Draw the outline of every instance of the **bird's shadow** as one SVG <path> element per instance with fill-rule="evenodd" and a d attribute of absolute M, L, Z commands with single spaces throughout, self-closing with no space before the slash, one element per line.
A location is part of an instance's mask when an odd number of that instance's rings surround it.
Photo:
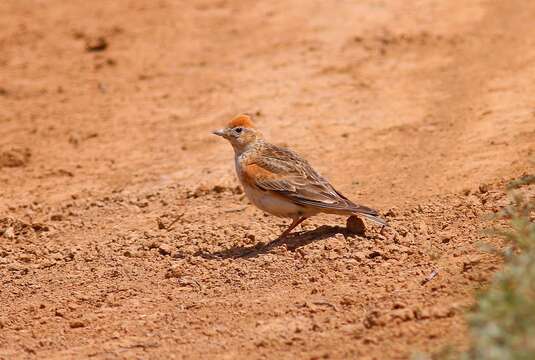
<path fill-rule="evenodd" d="M 253 258 L 263 254 L 269 253 L 273 248 L 284 245 L 290 251 L 294 251 L 299 248 L 307 245 L 313 242 L 325 239 L 340 233 L 346 237 L 356 236 L 343 227 L 323 225 L 316 229 L 309 231 L 304 231 L 292 233 L 283 238 L 279 238 L 266 244 L 262 243 L 252 246 L 236 246 L 220 251 L 210 253 L 206 252 L 198 252 L 195 255 L 208 259 L 220 259 Z"/>

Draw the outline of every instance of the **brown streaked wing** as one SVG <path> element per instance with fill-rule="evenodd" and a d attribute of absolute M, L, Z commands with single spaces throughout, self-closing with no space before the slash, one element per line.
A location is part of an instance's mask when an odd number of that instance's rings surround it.
<path fill-rule="evenodd" d="M 311 206 L 326 209 L 356 211 L 376 215 L 376 210 L 354 204 L 344 196 L 334 189 L 330 183 L 313 169 L 306 160 L 290 150 L 266 144 L 259 156 L 254 158 L 247 166 L 245 171 L 249 177 L 254 178 L 255 185 L 264 190 L 277 192 L 285 196 L 297 204 L 305 206 Z"/>

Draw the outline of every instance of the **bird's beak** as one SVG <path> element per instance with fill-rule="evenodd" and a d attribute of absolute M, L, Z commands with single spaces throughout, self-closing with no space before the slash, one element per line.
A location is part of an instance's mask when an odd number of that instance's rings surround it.
<path fill-rule="evenodd" d="M 224 137 L 225 133 L 225 129 L 220 129 L 213 131 L 212 134 L 219 136 L 220 136 Z"/>

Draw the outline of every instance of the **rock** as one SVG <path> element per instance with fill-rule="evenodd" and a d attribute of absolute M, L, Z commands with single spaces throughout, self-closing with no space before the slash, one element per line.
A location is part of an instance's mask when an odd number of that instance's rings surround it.
<path fill-rule="evenodd" d="M 52 221 L 62 221 L 63 219 L 63 215 L 61 214 L 53 214 L 53 216 L 52 214 L 50 218 L 51 220 Z"/>
<path fill-rule="evenodd" d="M 108 44 L 107 40 L 103 37 L 94 37 L 92 38 L 87 38 L 86 41 L 86 51 L 91 52 L 97 52 L 106 50 L 108 48 Z"/>
<path fill-rule="evenodd" d="M 377 258 L 375 257 L 380 257 L 382 256 L 381 252 L 380 252 L 376 250 L 372 251 L 366 256 L 370 259 Z"/>
<path fill-rule="evenodd" d="M 32 262 L 33 258 L 33 256 L 29 254 L 22 254 L 16 259 L 20 262 L 24 263 L 28 263 Z"/>
<path fill-rule="evenodd" d="M 481 257 L 479 256 L 470 256 L 472 257 L 468 257 L 464 262 L 463 260 L 462 271 L 463 273 L 471 270 L 474 266 L 479 264 L 481 261 Z"/>
<path fill-rule="evenodd" d="M 361 262 L 365 261 L 367 257 L 365 252 L 356 252 L 353 254 L 353 258 L 360 262 Z"/>
<path fill-rule="evenodd" d="M 168 268 L 168 269 L 165 275 L 165 278 L 178 278 L 182 276 L 183 275 L 183 271 L 181 266 L 179 264 L 175 264 Z"/>
<path fill-rule="evenodd" d="M 69 322 L 70 329 L 71 328 L 81 328 L 86 326 L 86 321 L 79 319 L 75 320 L 73 320 Z"/>
<path fill-rule="evenodd" d="M 428 233 L 428 228 L 427 224 L 423 221 L 420 221 L 418 225 L 418 229 L 420 234 L 427 235 Z"/>
<path fill-rule="evenodd" d="M 220 193 L 222 193 L 227 189 L 223 186 L 219 185 L 215 185 L 212 189 L 212 191 L 219 194 Z"/>
<path fill-rule="evenodd" d="M 190 198 L 198 198 L 206 195 L 209 194 L 211 189 L 209 188 L 205 185 L 200 185 L 192 192 L 188 192 L 187 197 Z"/>
<path fill-rule="evenodd" d="M 380 312 L 376 310 L 374 310 L 366 314 L 366 315 L 363 321 L 363 324 L 365 328 L 369 329 L 373 327 L 379 326 L 383 326 L 387 323 L 386 322 L 384 318 Z"/>
<path fill-rule="evenodd" d="M 340 241 L 345 241 L 345 239 L 344 235 L 340 233 L 336 233 L 334 237 L 336 237 L 334 238 Z M 328 249 L 326 247 L 326 250 L 331 250 L 333 248 L 329 247 Z"/>
<path fill-rule="evenodd" d="M 164 243 L 165 244 L 160 244 L 158 248 L 160 254 L 165 256 L 166 255 L 170 255 L 172 251 L 171 247 L 169 245 Z"/>
<path fill-rule="evenodd" d="M 5 167 L 20 167 L 24 166 L 28 163 L 31 156 L 31 151 L 27 148 L 12 148 L 7 150 L 0 153 L 0 168 Z"/>
<path fill-rule="evenodd" d="M 452 234 L 445 232 L 440 235 L 440 239 L 441 243 L 449 243 L 453 236 L 452 235 Z"/>
<path fill-rule="evenodd" d="M 408 309 L 400 308 L 402 309 L 397 309 L 391 312 L 389 315 L 392 320 L 396 320 L 397 319 L 401 321 L 408 321 L 413 320 L 415 316 L 413 311 L 411 310 L 413 309 Z"/>
<path fill-rule="evenodd" d="M 392 207 L 386 212 L 385 216 L 388 217 L 396 217 L 398 214 L 398 209 L 396 207 Z"/>
<path fill-rule="evenodd" d="M 451 307 L 443 306 L 436 306 L 431 309 L 430 314 L 432 318 L 439 319 L 444 318 L 451 317 L 455 315 L 455 311 L 456 310 Z"/>
<path fill-rule="evenodd" d="M 31 224 L 31 228 L 32 227 L 34 231 L 39 232 L 45 232 L 50 230 L 50 227 L 49 229 L 48 225 L 41 223 L 35 223 Z"/>
<path fill-rule="evenodd" d="M 14 239 L 15 237 L 14 229 L 13 227 L 9 227 L 5 229 L 3 233 L 3 236 L 8 239 Z"/>
<path fill-rule="evenodd" d="M 479 189 L 480 193 L 482 193 L 483 194 L 488 192 L 489 190 L 489 188 L 487 184 L 482 183 L 482 184 L 479 185 Z"/>
<path fill-rule="evenodd" d="M 346 223 L 346 227 L 351 233 L 359 235 L 364 235 L 366 229 L 363 220 L 356 216 L 353 215 L 348 218 Z"/>

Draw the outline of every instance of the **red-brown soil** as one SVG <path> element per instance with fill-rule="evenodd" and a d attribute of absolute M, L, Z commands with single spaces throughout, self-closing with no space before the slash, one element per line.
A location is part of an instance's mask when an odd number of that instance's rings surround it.
<path fill-rule="evenodd" d="M 99 358 L 205 358 L 404 359 L 417 351 L 434 351 L 446 345 L 465 348 L 470 342 L 463 312 L 474 302 L 474 295 L 501 266 L 499 260 L 481 251 L 480 242 L 497 242 L 484 236 L 488 215 L 507 203 L 504 183 L 534 169 L 527 159 L 535 153 L 535 3 L 527 1 L 265 1 L 118 1 L 2 0 L 0 12 L 0 358 Z M 232 147 L 209 133 L 238 112 L 252 112 L 269 139 L 299 151 L 340 190 L 355 201 L 380 209 L 392 226 L 382 234 L 370 225 L 364 237 L 347 233 L 343 217 L 321 216 L 306 221 L 296 235 L 278 244 L 270 244 L 289 222 L 266 215 L 249 205 L 234 176 Z M 424 282 L 436 270 L 438 275 Z"/>

